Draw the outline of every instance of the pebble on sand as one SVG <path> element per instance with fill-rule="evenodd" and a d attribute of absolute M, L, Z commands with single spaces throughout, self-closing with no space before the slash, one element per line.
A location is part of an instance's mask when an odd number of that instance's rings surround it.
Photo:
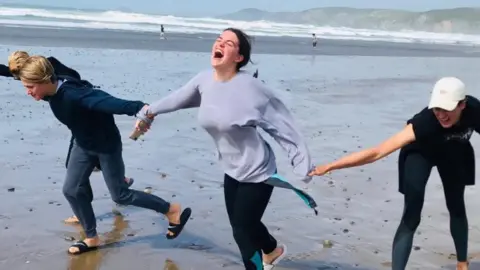
<path fill-rule="evenodd" d="M 329 240 L 324 240 L 323 243 L 323 248 L 331 248 L 333 247 L 333 243 Z"/>

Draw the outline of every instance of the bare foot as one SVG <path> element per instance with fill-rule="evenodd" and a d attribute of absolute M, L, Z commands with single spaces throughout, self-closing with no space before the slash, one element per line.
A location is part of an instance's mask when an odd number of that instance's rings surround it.
<path fill-rule="evenodd" d="M 170 205 L 169 212 L 165 215 L 170 223 L 176 224 L 180 224 L 181 207 L 180 204 L 176 203 L 171 203 Z M 172 236 L 174 235 L 172 232 L 168 231 L 168 235 Z"/>
<path fill-rule="evenodd" d="M 274 251 L 268 254 L 263 254 L 263 262 L 267 264 L 271 264 L 283 254 L 284 252 L 283 246 L 278 246 Z"/>
<path fill-rule="evenodd" d="M 457 270 L 468 270 L 468 262 L 457 262 Z"/>
<path fill-rule="evenodd" d="M 93 238 L 86 238 L 82 241 L 89 247 L 98 247 L 100 244 L 100 240 L 98 236 L 97 236 Z M 68 251 L 72 254 L 78 253 L 80 251 L 78 247 L 70 247 Z"/>
<path fill-rule="evenodd" d="M 78 218 L 74 215 L 64 220 L 65 223 L 70 224 L 74 224 L 79 223 L 79 222 Z"/>

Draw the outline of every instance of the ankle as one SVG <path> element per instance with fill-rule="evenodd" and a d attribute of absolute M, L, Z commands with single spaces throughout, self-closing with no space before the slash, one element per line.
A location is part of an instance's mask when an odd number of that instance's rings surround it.
<path fill-rule="evenodd" d="M 457 270 L 464 270 L 468 269 L 469 263 L 468 261 L 463 261 L 465 262 L 457 262 Z"/>
<path fill-rule="evenodd" d="M 168 211 L 165 215 L 168 219 L 175 218 L 179 215 L 181 208 L 180 204 L 176 203 L 171 203 Z"/>
<path fill-rule="evenodd" d="M 171 214 L 178 213 L 180 211 L 180 207 L 181 208 L 179 203 L 171 203 L 169 208 L 169 212 L 166 214 Z"/>
<path fill-rule="evenodd" d="M 97 236 L 89 238 L 86 238 L 83 240 L 86 244 L 90 245 L 94 244 L 98 244 L 100 241 L 99 236 L 98 238 L 98 234 Z"/>
<path fill-rule="evenodd" d="M 280 256 L 283 252 L 283 248 L 281 246 L 277 246 L 273 251 L 267 254 L 265 253 L 263 254 L 264 260 L 271 261 L 275 259 Z"/>

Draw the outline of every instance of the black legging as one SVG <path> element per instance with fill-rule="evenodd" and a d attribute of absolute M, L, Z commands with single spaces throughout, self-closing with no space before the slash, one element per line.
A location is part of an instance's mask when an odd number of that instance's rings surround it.
<path fill-rule="evenodd" d="M 268 254 L 274 251 L 277 246 L 277 242 L 275 238 L 271 236 L 264 224 L 260 221 L 262 217 L 270 199 L 273 190 L 273 186 L 263 183 L 241 183 L 227 175 L 224 176 L 224 189 L 225 201 L 229 220 L 233 230 L 233 235 L 241 253 L 243 262 L 246 270 L 263 270 L 262 257 L 262 252 Z"/>
<path fill-rule="evenodd" d="M 401 181 L 404 195 L 404 211 L 401 221 L 394 238 L 392 253 L 392 270 L 405 270 L 412 247 L 414 234 L 421 220 L 421 212 L 423 207 L 426 185 L 434 164 L 421 154 L 414 152 L 406 154 L 404 162 L 400 169 L 403 170 L 403 181 Z M 465 185 L 461 182 L 461 179 L 455 179 L 456 175 L 449 167 L 444 165 L 440 166 L 436 165 L 443 184 L 446 202 L 447 207 L 450 215 L 450 229 L 455 245 L 458 262 L 465 262 L 467 259 L 468 237 L 468 224 L 464 200 Z"/>

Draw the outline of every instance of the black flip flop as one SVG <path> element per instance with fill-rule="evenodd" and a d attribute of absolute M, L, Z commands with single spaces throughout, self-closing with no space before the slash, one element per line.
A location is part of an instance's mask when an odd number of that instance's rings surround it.
<path fill-rule="evenodd" d="M 98 249 L 98 246 L 92 247 L 88 246 L 84 241 L 77 241 L 77 242 L 70 246 L 70 248 L 73 247 L 79 248 L 77 252 L 70 252 L 70 250 L 66 251 L 71 255 L 79 255 L 88 252 L 93 251 Z"/>
<path fill-rule="evenodd" d="M 191 208 L 185 208 L 180 216 L 180 224 L 177 224 L 169 222 L 169 225 L 168 230 L 170 233 L 166 233 L 166 238 L 170 240 L 175 239 L 182 231 L 184 227 L 188 221 L 192 213 Z"/>

